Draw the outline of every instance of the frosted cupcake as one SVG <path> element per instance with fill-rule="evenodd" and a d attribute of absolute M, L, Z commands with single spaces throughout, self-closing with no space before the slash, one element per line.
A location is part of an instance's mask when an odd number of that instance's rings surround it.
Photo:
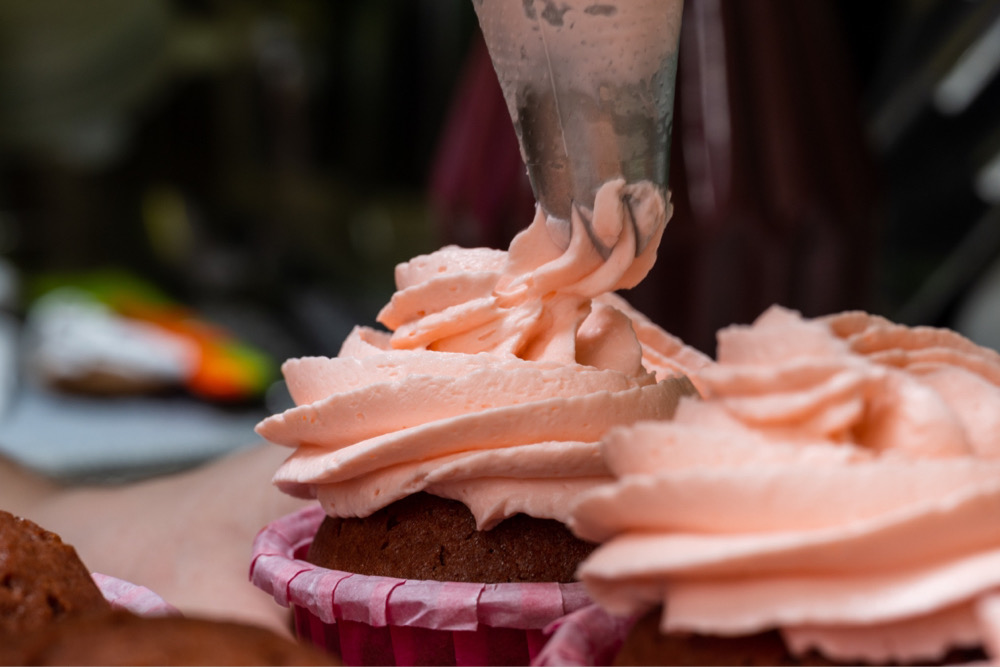
<path fill-rule="evenodd" d="M 593 230 L 603 238 L 599 244 L 576 217 L 565 246 L 541 211 L 506 251 L 449 247 L 396 267 L 397 292 L 378 318 L 390 331 L 356 327 L 335 359 L 311 358 L 287 361 L 283 370 L 296 407 L 259 424 L 259 435 L 295 450 L 274 477 L 278 487 L 293 495 L 317 499 L 322 510 L 308 510 L 296 520 L 295 539 L 283 528 L 279 557 L 301 556 L 322 522 L 313 557 L 327 566 L 285 565 L 325 580 L 319 606 L 285 598 L 283 579 L 264 573 L 270 554 L 255 557 L 254 578 L 283 602 L 310 609 L 299 630 L 328 644 L 337 641 L 347 663 L 390 659 L 416 662 L 513 660 L 527 662 L 544 642 L 544 627 L 587 601 L 578 584 L 569 581 L 578 561 L 593 548 L 565 530 L 571 503 L 582 493 L 612 480 L 598 450 L 601 437 L 613 426 L 670 418 L 680 396 L 695 392 L 684 376 L 709 361 L 650 323 L 610 292 L 636 285 L 652 266 L 669 207 L 655 186 L 617 181 L 602 186 L 595 205 Z M 439 646 L 429 656 L 414 656 L 412 639 L 394 640 L 414 630 L 450 633 L 421 643 Z M 497 640 L 476 640 L 475 632 L 502 630 Z M 463 653 L 458 646 L 479 645 L 479 652 Z M 363 625 L 366 639 L 350 633 Z M 640 248 L 638 238 L 653 240 Z"/>
<path fill-rule="evenodd" d="M 588 591 L 605 610 L 622 617 L 648 616 L 626 643 L 620 661 L 716 665 L 759 658 L 767 663 L 904 663 L 961 660 L 1000 655 L 1000 428 L 1000 356 L 946 330 L 903 327 L 864 313 L 848 313 L 810 321 L 782 308 L 771 308 L 750 327 L 734 326 L 719 333 L 718 363 L 695 374 L 704 401 L 682 401 L 672 422 L 643 423 L 609 432 L 602 451 L 617 482 L 588 494 L 575 509 L 570 526 L 583 538 L 603 543 L 579 569 Z"/>

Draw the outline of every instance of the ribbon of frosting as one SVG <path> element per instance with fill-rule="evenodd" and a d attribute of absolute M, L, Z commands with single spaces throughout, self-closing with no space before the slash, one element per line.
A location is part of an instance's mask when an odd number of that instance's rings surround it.
<path fill-rule="evenodd" d="M 588 226 L 577 212 L 572 216 L 569 246 L 564 249 L 553 236 L 551 224 L 540 206 L 533 223 L 513 240 L 508 253 L 449 247 L 397 267 L 397 292 L 377 319 L 393 331 L 390 344 L 396 349 L 421 349 L 478 353 L 510 354 L 525 360 L 547 359 L 568 364 L 602 362 L 632 375 L 641 372 L 641 352 L 628 317 L 602 303 L 591 318 L 592 300 L 609 292 L 636 286 L 652 267 L 669 212 L 659 189 L 647 182 L 627 185 L 622 179 L 604 184 L 597 194 L 592 224 Z M 607 258 L 599 251 L 592 236 L 593 228 L 616 239 Z M 640 245 L 644 234 L 651 238 L 644 248 Z"/>
<path fill-rule="evenodd" d="M 949 331 L 904 327 L 858 312 L 807 321 L 792 311 L 772 307 L 751 326 L 731 327 L 719 333 L 718 362 L 694 374 L 704 401 L 683 401 L 671 422 L 643 423 L 612 430 L 604 439 L 603 454 L 617 482 L 587 493 L 575 508 L 569 526 L 583 538 L 605 541 L 578 572 L 597 601 L 616 613 L 635 613 L 647 605 L 665 603 L 663 629 L 726 635 L 780 628 L 793 652 L 815 648 L 838 661 L 935 660 L 951 647 L 987 645 L 992 641 L 984 601 L 1000 592 L 1000 430 L 991 427 L 1000 411 L 1000 357 Z"/>
<path fill-rule="evenodd" d="M 282 368 L 296 407 L 262 421 L 256 430 L 264 439 L 296 449 L 276 473 L 275 483 L 289 494 L 317 498 L 331 516 L 365 516 L 404 496 L 422 490 L 465 502 L 482 530 L 517 512 L 566 521 L 571 503 L 581 492 L 611 480 L 599 450 L 599 439 L 609 428 L 643 419 L 669 419 L 680 396 L 696 391 L 686 379 L 675 377 L 711 362 L 653 325 L 610 291 L 635 286 L 651 268 L 669 211 L 661 192 L 650 183 L 628 184 L 621 180 L 606 183 L 598 193 L 592 222 L 574 215 L 568 247 L 559 245 L 541 208 L 533 223 L 514 239 L 508 252 L 449 246 L 396 267 L 397 291 L 377 319 L 390 331 L 358 327 L 346 340 L 337 358 L 290 359 Z M 611 248 L 606 254 L 596 249 L 593 233 Z"/>

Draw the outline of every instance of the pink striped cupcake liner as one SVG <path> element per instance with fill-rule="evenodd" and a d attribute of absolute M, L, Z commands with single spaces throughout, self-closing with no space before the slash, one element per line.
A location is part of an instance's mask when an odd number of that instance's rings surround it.
<path fill-rule="evenodd" d="M 154 592 L 147 588 L 126 581 L 102 574 L 92 573 L 92 577 L 100 590 L 113 609 L 125 610 L 141 616 L 163 616 L 180 615 L 179 611 Z"/>
<path fill-rule="evenodd" d="M 548 640 L 551 624 L 588 605 L 590 601 L 580 583 L 561 584 L 547 583 L 485 584 L 409 580 L 353 574 L 319 567 L 301 560 L 325 515 L 318 504 L 274 521 L 259 533 L 254 542 L 250 578 L 255 585 L 274 597 L 277 603 L 293 609 L 298 637 L 338 654 L 347 665 L 527 665 L 539 655 Z"/>
<path fill-rule="evenodd" d="M 542 650 L 533 660 L 532 666 L 544 666 L 587 667 L 612 664 L 626 637 L 636 619 L 632 617 L 617 617 L 610 614 L 596 604 L 589 604 L 556 621 L 550 628 L 551 637 Z"/>

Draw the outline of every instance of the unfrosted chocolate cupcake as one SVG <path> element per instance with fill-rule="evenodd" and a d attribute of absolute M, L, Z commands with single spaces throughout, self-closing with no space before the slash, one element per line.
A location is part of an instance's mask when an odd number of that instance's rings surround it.
<path fill-rule="evenodd" d="M 8 512 L 0 511 L 0 637 L 21 634 L 77 614 L 109 611 L 110 607 L 72 546 L 63 543 L 60 537 L 28 520 L 16 517 Z"/>
<path fill-rule="evenodd" d="M 237 623 L 174 616 L 146 618 L 121 611 L 83 615 L 42 627 L 31 633 L 10 639 L 0 646 L 0 664 L 23 665 L 337 665 L 341 662 L 315 648 L 289 640 L 263 628 Z"/>
<path fill-rule="evenodd" d="M 463 503 L 419 492 L 404 498 L 363 519 L 327 517 L 320 526 L 308 555 L 309 562 L 332 569 L 360 574 L 422 580 L 495 583 L 534 582 L 572 582 L 577 565 L 597 546 L 574 537 L 561 522 L 519 514 L 507 519 L 488 531 L 477 530 L 474 516 Z"/>

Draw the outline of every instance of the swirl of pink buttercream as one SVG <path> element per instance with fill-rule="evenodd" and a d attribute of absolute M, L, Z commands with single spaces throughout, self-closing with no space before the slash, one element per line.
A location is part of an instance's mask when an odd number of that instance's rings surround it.
<path fill-rule="evenodd" d="M 448 247 L 397 266 L 397 291 L 377 318 L 389 331 L 359 327 L 347 338 L 337 358 L 292 359 L 282 367 L 295 407 L 260 422 L 256 431 L 267 440 L 296 449 L 276 473 L 275 484 L 292 495 L 318 498 L 330 515 L 347 517 L 367 515 L 408 494 L 423 490 L 467 503 L 482 529 L 518 512 L 566 521 L 571 503 L 582 492 L 611 480 L 599 450 L 599 439 L 611 427 L 641 420 L 670 418 L 681 394 L 695 393 L 691 383 L 679 376 L 710 363 L 708 358 L 682 344 L 608 292 L 635 285 L 650 270 L 669 211 L 662 193 L 651 185 L 613 181 L 600 188 L 589 229 L 575 216 L 568 248 L 556 243 L 543 213 L 513 241 L 509 251 Z M 596 230 L 609 253 L 599 252 L 588 229 Z"/>
<path fill-rule="evenodd" d="M 552 222 L 539 206 L 534 222 L 513 240 L 507 253 L 482 250 L 472 259 L 461 249 L 452 247 L 408 262 L 396 270 L 399 290 L 378 317 L 392 331 L 391 346 L 397 349 L 422 349 L 476 353 L 510 354 L 527 360 L 613 364 L 624 372 L 636 374 L 641 366 L 641 349 L 629 320 L 620 311 L 602 303 L 592 309 L 593 299 L 614 291 L 637 285 L 652 267 L 670 209 L 660 190 L 648 182 L 629 184 L 617 179 L 602 186 L 597 195 L 591 228 L 602 230 L 611 253 L 604 256 L 578 212 L 573 214 L 568 248 L 561 246 L 552 230 Z M 594 310 L 598 326 L 582 327 Z"/>
<path fill-rule="evenodd" d="M 771 308 L 750 326 L 733 326 L 719 332 L 718 362 L 694 373 L 703 401 L 682 401 L 672 421 L 614 428 L 604 439 L 602 451 L 616 482 L 587 493 L 574 509 L 569 525 L 583 538 L 605 542 L 579 570 L 594 598 L 614 612 L 628 613 L 665 601 L 663 630 L 729 635 L 779 628 L 794 652 L 816 648 L 832 659 L 849 661 L 936 660 L 952 647 L 989 645 L 998 628 L 985 620 L 1000 589 L 1000 414 L 1000 356 L 950 331 L 905 327 L 859 312 L 809 320 L 783 308 Z"/>

